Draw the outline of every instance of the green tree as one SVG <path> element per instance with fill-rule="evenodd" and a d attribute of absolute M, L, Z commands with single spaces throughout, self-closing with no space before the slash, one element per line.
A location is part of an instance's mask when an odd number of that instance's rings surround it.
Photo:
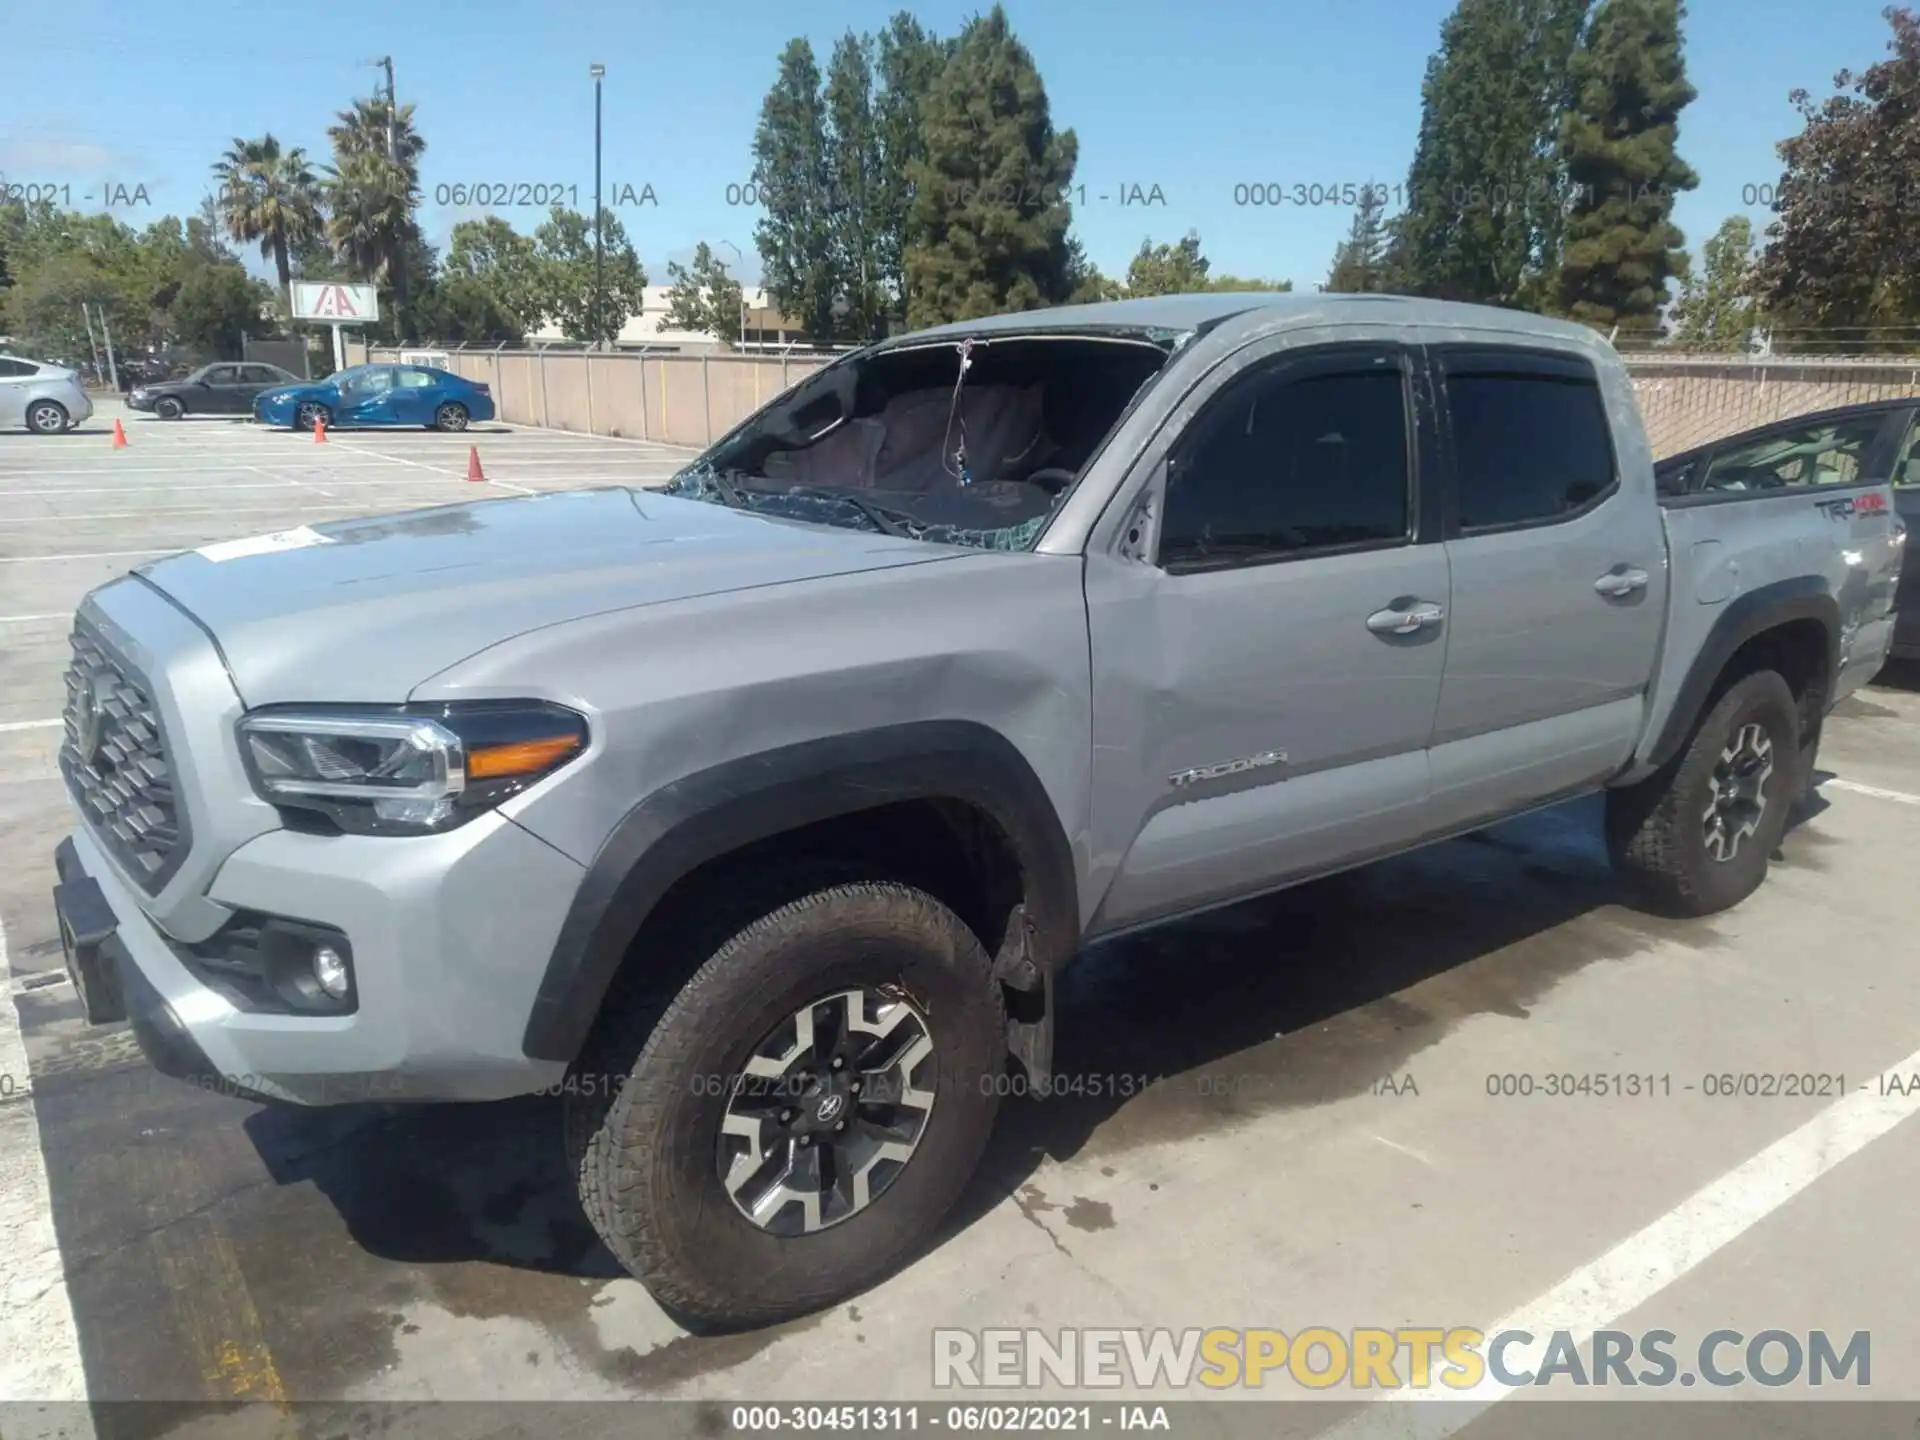
<path fill-rule="evenodd" d="M 420 333 L 444 343 L 519 345 L 524 342 L 526 325 L 518 314 L 507 305 L 490 283 L 471 274 L 443 272 L 418 295 L 415 304 Z"/>
<path fill-rule="evenodd" d="M 262 334 L 272 327 L 262 317 L 262 311 L 274 298 L 238 264 L 195 265 L 181 282 L 170 309 L 173 340 L 207 355 L 225 359 L 241 359 L 245 336 Z"/>
<path fill-rule="evenodd" d="M 666 267 L 671 281 L 665 323 L 675 328 L 712 334 L 730 346 L 739 343 L 744 292 L 739 282 L 731 276 L 706 242 L 699 242 L 690 268 L 670 261 Z"/>
<path fill-rule="evenodd" d="M 1557 299 L 1562 314 L 1597 327 L 1656 332 L 1669 281 L 1681 273 L 1683 235 L 1670 219 L 1676 194 L 1698 185 L 1698 177 L 1676 154 L 1679 114 L 1698 93 L 1686 79 L 1680 32 L 1681 0 L 1601 0 L 1572 63 L 1576 88 L 1574 108 L 1563 117 L 1561 151 L 1574 194 L 1561 249 Z"/>
<path fill-rule="evenodd" d="M 595 321 L 596 271 L 593 223 L 588 217 L 565 207 L 555 206 L 534 236 L 540 310 L 545 318 L 559 324 L 566 338 L 610 345 L 630 318 L 642 311 L 647 275 L 617 215 L 608 208 L 601 211 L 601 243 L 605 270 L 600 288 L 599 323 Z"/>
<path fill-rule="evenodd" d="M 1204 292 L 1208 287 L 1207 274 L 1211 264 L 1201 252 L 1199 235 L 1190 230 L 1179 242 L 1156 244 L 1144 238 L 1139 250 L 1131 260 L 1124 282 L 1126 292 L 1130 297 Z"/>
<path fill-rule="evenodd" d="M 1079 304 L 1118 300 L 1125 297 L 1124 288 L 1119 281 L 1103 274 L 1087 256 L 1078 237 L 1069 236 L 1067 269 L 1068 303 Z"/>
<path fill-rule="evenodd" d="M 1673 339 L 1677 346 L 1693 350 L 1730 351 L 1741 349 L 1758 319 L 1753 299 L 1756 259 L 1751 221 L 1742 215 L 1727 218 L 1703 247 L 1703 264 L 1698 274 L 1688 269 L 1672 309 Z"/>
<path fill-rule="evenodd" d="M 517 231 L 509 222 L 495 214 L 456 223 L 450 234 L 447 253 L 440 270 L 443 281 L 461 279 L 485 290 L 519 329 L 537 328 L 544 317 L 541 312 L 541 273 L 534 239 Z"/>
<path fill-rule="evenodd" d="M 14 346 L 25 353 L 70 360 L 91 354 L 87 326 L 82 317 L 82 304 L 112 316 L 116 337 L 124 342 L 132 309 L 116 279 L 96 260 L 75 250 L 36 259 L 16 269 L 14 283 L 6 290 L 0 329 L 14 337 Z"/>
<path fill-rule="evenodd" d="M 833 264 L 845 313 L 836 322 L 834 338 L 873 340 L 885 336 L 891 300 L 885 286 L 880 179 L 884 164 L 877 124 L 873 81 L 875 42 L 848 33 L 836 43 L 828 68 L 824 94 L 827 122 L 825 156 L 829 187 L 827 212 L 832 239 Z"/>
<path fill-rule="evenodd" d="M 924 101 L 952 53 L 953 43 L 930 34 L 909 11 L 895 14 L 875 44 L 875 69 L 879 85 L 872 108 L 879 149 L 878 182 L 873 191 L 874 247 L 880 281 L 892 296 L 896 315 L 904 317 L 910 306 L 910 289 L 904 266 L 913 196 L 913 174 L 925 160 Z"/>
<path fill-rule="evenodd" d="M 1920 227 L 1913 222 L 1920 191 L 1920 18 L 1904 7 L 1884 12 L 1893 32 L 1886 59 L 1858 73 L 1844 69 L 1835 78 L 1835 92 L 1816 107 L 1805 89 L 1790 94 L 1804 128 L 1777 147 L 1784 166 L 1757 276 L 1757 296 L 1770 314 L 1797 327 L 1862 327 L 1920 323 Z"/>
<path fill-rule="evenodd" d="M 1571 61 L 1589 0 L 1461 0 L 1442 27 L 1440 47 L 1428 64 L 1422 91 L 1422 120 L 1407 183 L 1407 206 L 1393 224 L 1387 288 L 1443 298 L 1516 306 L 1541 304 L 1556 270 L 1568 182 L 1558 163 L 1559 118 L 1572 101 Z"/>
<path fill-rule="evenodd" d="M 212 169 L 219 185 L 217 202 L 227 235 L 239 243 L 258 243 L 262 256 L 273 259 L 281 296 L 291 314 L 292 253 L 323 229 L 319 181 L 299 146 L 283 151 L 277 138 L 270 133 L 253 140 L 237 139 Z"/>
<path fill-rule="evenodd" d="M 753 180 L 765 211 L 754 232 L 768 295 L 780 312 L 799 321 L 805 333 L 820 340 L 833 335 L 834 301 L 839 292 L 834 218 L 830 203 L 832 190 L 821 76 L 809 42 L 796 38 L 782 50 L 777 80 L 764 101 L 753 144 L 754 162 Z"/>
<path fill-rule="evenodd" d="M 925 158 L 914 167 L 908 245 L 903 263 L 909 297 L 908 323 L 919 326 L 1065 302 L 1071 292 L 1068 233 L 1071 217 L 1067 194 L 1078 153 L 1073 131 L 1054 131 L 1045 88 L 1031 55 L 1012 32 L 1003 8 L 997 4 L 986 16 L 971 19 L 923 103 Z"/>
<path fill-rule="evenodd" d="M 1205 288 L 1209 291 L 1217 293 L 1241 293 L 1250 292 L 1283 293 L 1291 292 L 1293 288 L 1291 280 L 1277 280 L 1229 275 L 1212 276 Z"/>
<path fill-rule="evenodd" d="M 372 281 L 391 292 L 395 331 L 405 340 L 413 337 L 406 309 L 412 284 L 427 277 L 409 275 L 409 262 L 421 241 L 416 215 L 420 199 L 418 164 L 426 144 L 414 129 L 412 104 L 391 108 L 383 97 L 354 100 L 328 130 L 334 161 L 326 170 L 327 232 L 336 254 L 355 278 Z"/>
<path fill-rule="evenodd" d="M 1387 233 L 1384 215 L 1386 187 L 1369 183 L 1361 189 L 1347 237 L 1337 246 L 1324 291 L 1338 293 L 1378 293 L 1386 288 L 1385 258 Z"/>

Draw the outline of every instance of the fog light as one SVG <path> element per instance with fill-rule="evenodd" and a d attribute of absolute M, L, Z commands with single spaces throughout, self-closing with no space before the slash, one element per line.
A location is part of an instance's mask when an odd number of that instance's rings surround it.
<path fill-rule="evenodd" d="M 336 1000 L 345 998 L 349 989 L 349 972 L 345 961 L 332 946 L 322 944 L 313 950 L 312 963 L 314 977 L 323 992 Z"/>

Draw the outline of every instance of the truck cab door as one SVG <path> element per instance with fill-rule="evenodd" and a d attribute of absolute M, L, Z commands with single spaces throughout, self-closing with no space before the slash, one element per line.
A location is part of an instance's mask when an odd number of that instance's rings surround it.
<path fill-rule="evenodd" d="M 1590 360 L 1570 350 L 1440 345 L 1430 349 L 1447 457 L 1446 520 L 1453 587 L 1449 644 L 1433 739 L 1433 803 L 1437 822 L 1452 829 L 1595 786 L 1616 772 L 1632 753 L 1645 723 L 1644 706 L 1664 633 L 1669 577 L 1665 535 L 1646 438 L 1624 378 L 1610 371 L 1607 390 Z"/>
<path fill-rule="evenodd" d="M 1446 553 L 1419 497 L 1429 410 L 1417 349 L 1393 343 L 1305 344 L 1297 331 L 1250 345 L 1195 381 L 1116 497 L 1113 539 L 1096 534 L 1087 555 L 1094 742 L 1091 881 L 1105 891 L 1089 930 L 1112 931 L 1243 896 L 1414 842 L 1426 826 L 1427 747 L 1442 676 L 1450 597 Z"/>

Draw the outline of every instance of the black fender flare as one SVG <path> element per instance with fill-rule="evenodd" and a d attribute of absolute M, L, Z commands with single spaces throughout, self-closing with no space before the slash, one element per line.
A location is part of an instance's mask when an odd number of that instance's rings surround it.
<path fill-rule="evenodd" d="M 529 1058 L 572 1063 L 582 1048 L 613 978 L 648 916 L 676 882 L 704 863 L 795 828 L 906 800 L 949 799 L 976 805 L 1008 836 L 1023 873 L 1025 921 L 1023 939 L 1045 978 L 1074 951 L 1080 937 L 1076 873 L 1068 840 L 1050 797 L 1026 758 L 1003 735 L 976 721 L 927 721 L 884 727 L 808 741 L 728 761 L 669 783 L 632 807 L 600 846 L 565 918 L 532 1007 L 521 1048 Z"/>
<path fill-rule="evenodd" d="M 1685 746 L 1727 664 L 1742 645 L 1763 632 L 1790 621 L 1810 619 L 1822 624 L 1827 640 L 1826 673 L 1821 677 L 1823 694 L 1830 697 L 1840 654 L 1841 618 L 1839 607 L 1822 576 L 1804 575 L 1758 587 L 1731 599 L 1716 619 L 1686 675 L 1677 697 L 1646 760 L 1655 769 L 1672 760 Z"/>

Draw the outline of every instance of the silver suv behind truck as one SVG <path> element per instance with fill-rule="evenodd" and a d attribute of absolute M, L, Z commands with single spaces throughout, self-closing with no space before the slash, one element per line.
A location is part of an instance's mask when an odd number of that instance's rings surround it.
<path fill-rule="evenodd" d="M 620 489 L 498 500 L 325 525 L 158 560 L 90 594 L 77 615 L 62 766 L 80 821 L 58 853 L 57 911 L 90 1019 L 128 1018 L 157 1067 L 276 1101 L 481 1100 L 558 1089 L 585 1211 L 611 1251 L 674 1312 L 705 1323 L 762 1323 L 822 1306 L 876 1281 L 926 1243 L 982 1153 L 1012 1063 L 1039 1089 L 1051 1074 L 1055 976 L 1087 943 L 1430 843 L 1568 797 L 1603 790 L 1610 853 L 1645 903 L 1688 916 L 1733 906 L 1757 886 L 1811 768 L 1826 711 L 1882 665 L 1901 553 L 1885 486 L 1833 483 L 1663 499 L 1622 362 L 1585 328 L 1508 312 L 1387 297 L 1202 295 L 1023 313 L 900 337 L 833 363 L 741 425 L 657 494 Z"/>

